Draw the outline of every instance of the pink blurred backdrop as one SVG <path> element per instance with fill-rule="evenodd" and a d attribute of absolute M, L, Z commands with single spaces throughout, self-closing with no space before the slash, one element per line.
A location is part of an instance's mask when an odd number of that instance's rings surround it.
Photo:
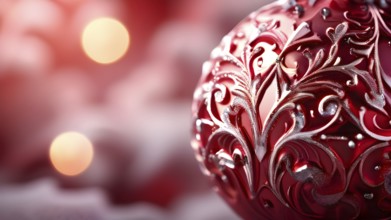
<path fill-rule="evenodd" d="M 192 94 L 201 72 L 202 63 L 224 35 L 249 13 L 266 4 L 268 0 L 181 0 L 132 0 L 128 1 L 78 0 L 0 0 L 0 219 L 211 219 L 234 219 L 238 218 L 213 191 L 209 182 L 200 172 L 189 143 L 191 119 L 191 104 Z M 122 22 L 130 33 L 131 43 L 127 53 L 117 62 L 107 65 L 98 64 L 85 55 L 80 42 L 81 34 L 87 23 L 98 17 L 112 17 Z M 87 170 L 77 176 L 65 176 L 56 171 L 51 164 L 48 154 L 51 142 L 57 135 L 67 131 L 77 131 L 88 137 L 93 144 L 95 152 L 92 163 Z"/>

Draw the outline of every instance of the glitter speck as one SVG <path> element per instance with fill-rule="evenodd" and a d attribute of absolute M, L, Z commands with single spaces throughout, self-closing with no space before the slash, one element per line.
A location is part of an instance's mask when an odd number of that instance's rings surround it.
<path fill-rule="evenodd" d="M 349 140 L 348 145 L 350 148 L 354 148 L 356 145 L 354 141 L 350 141 Z"/>
<path fill-rule="evenodd" d="M 296 6 L 295 4 L 294 11 L 300 18 L 304 13 L 305 11 L 304 12 L 304 7 L 302 5 L 298 4 Z"/>
<path fill-rule="evenodd" d="M 364 196 L 365 199 L 370 200 L 374 198 L 374 194 L 372 193 L 365 193 Z"/>
<path fill-rule="evenodd" d="M 356 139 L 359 140 L 363 140 L 363 135 L 360 133 L 356 135 Z"/>
<path fill-rule="evenodd" d="M 273 208 L 273 204 L 268 200 L 265 200 L 263 204 L 265 208 Z"/>
<path fill-rule="evenodd" d="M 322 8 L 321 11 L 321 12 L 323 19 L 325 19 L 330 16 L 331 12 L 329 8 L 325 7 L 326 8 Z"/>
<path fill-rule="evenodd" d="M 333 102 L 329 103 L 326 107 L 325 112 L 323 114 L 327 116 L 332 116 L 336 114 L 338 107 L 337 103 Z"/>
<path fill-rule="evenodd" d="M 217 91 L 214 95 L 216 101 L 218 102 L 222 102 L 224 98 L 223 95 L 224 94 L 220 91 Z"/>

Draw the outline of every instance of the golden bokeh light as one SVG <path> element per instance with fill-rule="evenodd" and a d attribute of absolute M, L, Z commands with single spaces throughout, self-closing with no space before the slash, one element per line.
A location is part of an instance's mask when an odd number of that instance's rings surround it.
<path fill-rule="evenodd" d="M 82 134 L 75 132 L 67 132 L 61 134 L 54 139 L 51 145 L 49 155 L 51 161 L 55 169 L 63 175 L 72 176 L 78 175 L 85 171 L 90 165 L 92 161 L 93 157 L 93 145 L 87 137 Z"/>
<path fill-rule="evenodd" d="M 93 20 L 85 27 L 83 32 L 81 41 L 83 49 L 89 58 L 100 64 L 108 64 L 113 63 L 117 61 L 124 56 L 128 49 L 130 44 L 130 36 L 125 26 L 119 21 L 112 18 L 104 17 Z"/>

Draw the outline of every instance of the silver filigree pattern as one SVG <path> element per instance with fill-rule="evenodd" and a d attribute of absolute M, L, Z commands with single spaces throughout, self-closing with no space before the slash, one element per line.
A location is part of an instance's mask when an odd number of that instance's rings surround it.
<path fill-rule="evenodd" d="M 268 219 L 286 217 L 283 213 L 293 209 L 292 218 L 338 218 L 342 216 L 348 219 L 369 217 L 382 218 L 391 216 L 390 171 L 391 111 L 391 66 L 384 55 L 391 33 L 391 9 L 383 10 L 384 4 L 360 4 L 335 8 L 333 1 L 291 1 L 288 6 L 284 3 L 275 3 L 253 13 L 224 38 L 220 46 L 213 51 L 210 60 L 204 64 L 203 74 L 194 96 L 194 136 L 192 144 L 204 172 L 214 180 L 221 195 L 242 215 Z M 374 202 L 373 211 L 362 208 L 370 202 Z M 287 15 L 293 9 L 293 15 Z"/>

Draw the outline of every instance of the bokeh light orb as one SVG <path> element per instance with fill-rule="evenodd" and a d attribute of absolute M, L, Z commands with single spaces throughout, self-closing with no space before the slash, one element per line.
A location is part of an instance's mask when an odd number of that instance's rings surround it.
<path fill-rule="evenodd" d="M 84 28 L 81 41 L 82 47 L 87 56 L 94 61 L 101 64 L 109 64 L 113 63 L 117 61 L 124 56 L 128 49 L 130 44 L 130 36 L 128 31 L 124 25 L 119 21 L 113 18 L 106 17 L 102 17 L 93 20 Z"/>
<path fill-rule="evenodd" d="M 93 159 L 93 146 L 91 142 L 87 137 L 82 134 L 75 132 L 67 132 L 59 135 L 54 139 L 51 145 L 49 155 L 51 161 L 55 169 L 60 173 L 64 175 L 73 176 L 78 175 L 85 171 L 90 165 Z"/>

